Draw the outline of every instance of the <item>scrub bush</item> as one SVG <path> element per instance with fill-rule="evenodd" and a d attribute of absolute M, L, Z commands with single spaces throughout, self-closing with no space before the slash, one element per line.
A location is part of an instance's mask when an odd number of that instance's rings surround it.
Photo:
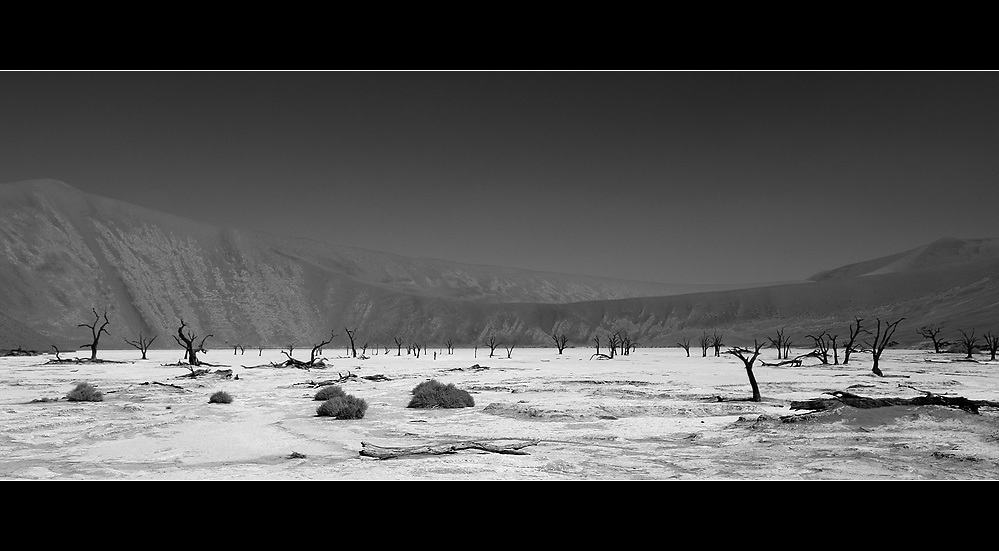
<path fill-rule="evenodd" d="M 434 379 L 418 384 L 412 391 L 413 397 L 407 407 L 412 408 L 451 408 L 474 407 L 474 401 L 471 395 L 466 391 L 459 389 L 452 383 L 445 385 Z"/>
<path fill-rule="evenodd" d="M 318 401 L 325 401 L 332 398 L 347 396 L 340 386 L 332 385 L 321 388 L 315 395 L 313 400 Z"/>
<path fill-rule="evenodd" d="M 365 400 L 356 397 L 352 395 L 345 395 L 331 398 L 326 400 L 316 410 L 318 416 L 328 416 L 337 419 L 359 419 L 363 418 L 368 406 Z"/>
<path fill-rule="evenodd" d="M 94 401 L 96 402 L 103 401 L 103 394 L 94 387 L 89 382 L 79 382 L 75 388 L 66 395 L 66 399 L 70 401 Z"/>
<path fill-rule="evenodd" d="M 233 397 L 225 391 L 218 391 L 210 396 L 209 403 L 218 403 L 227 404 L 233 402 Z"/>

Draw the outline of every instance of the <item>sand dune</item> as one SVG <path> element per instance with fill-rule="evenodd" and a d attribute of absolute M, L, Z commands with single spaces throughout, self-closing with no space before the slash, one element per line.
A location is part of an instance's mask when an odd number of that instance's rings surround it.
<path fill-rule="evenodd" d="M 209 347 L 311 345 L 335 330 L 344 342 L 343 327 L 358 328 L 360 344 L 384 345 L 398 338 L 435 345 L 450 339 L 460 346 L 480 345 L 489 335 L 524 345 L 547 345 L 551 331 L 564 332 L 576 346 L 590 342 L 594 335 L 625 332 L 643 346 L 671 346 L 684 337 L 694 340 L 703 332 L 724 334 L 730 343 L 747 343 L 783 327 L 801 343 L 805 335 L 826 330 L 843 335 L 854 318 L 906 319 L 895 339 L 903 346 L 926 345 L 915 329 L 926 324 L 943 325 L 956 336 L 958 329 L 999 330 L 994 312 L 999 299 L 999 239 L 942 239 L 912 250 L 823 272 L 803 283 L 720 290 L 623 281 L 419 259 L 217 227 L 82 193 L 60 182 L 38 181 L 0 186 L 0 244 L 7 253 L 0 257 L 0 311 L 9 330 L 0 334 L 0 349 L 26 345 L 46 350 L 50 344 L 78 346 L 87 333 L 77 325 L 90 320 L 92 308 L 108 310 L 113 338 L 103 340 L 102 347 L 126 348 L 123 338 L 134 338 L 140 333 L 161 336 L 155 347 L 172 347 L 169 337 L 182 317 L 199 335 L 213 334 Z"/>

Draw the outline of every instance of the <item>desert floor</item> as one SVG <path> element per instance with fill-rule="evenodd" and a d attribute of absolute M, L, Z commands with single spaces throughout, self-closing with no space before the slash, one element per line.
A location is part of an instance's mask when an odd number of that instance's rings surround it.
<path fill-rule="evenodd" d="M 329 366 L 319 369 L 250 367 L 286 359 L 278 350 L 211 351 L 202 359 L 234 370 L 232 380 L 209 374 L 192 380 L 184 367 L 163 365 L 179 361 L 181 350 L 155 350 L 142 362 L 136 350 L 101 350 L 98 357 L 127 363 L 45 364 L 54 355 L 0 358 L 0 480 L 957 480 L 999 480 L 999 410 L 984 407 L 979 415 L 936 406 L 859 409 L 847 407 L 788 421 L 790 401 L 824 397 L 823 392 L 842 390 L 869 397 L 916 397 L 923 391 L 999 401 L 999 363 L 961 361 L 961 355 L 887 349 L 882 359 L 883 379 L 872 375 L 870 354 L 855 355 L 850 365 L 819 365 L 811 358 L 800 368 L 755 366 L 764 401 L 742 401 L 752 395 L 743 363 L 729 355 L 702 357 L 700 350 L 644 349 L 610 360 L 590 359 L 594 349 L 516 348 L 509 359 L 501 347 L 491 359 L 487 349 L 459 349 L 416 357 L 382 353 L 365 359 L 345 357 L 343 348 L 325 351 Z M 519 456 L 465 449 L 448 455 L 417 455 L 383 460 L 359 456 L 363 441 L 381 446 L 412 446 L 472 440 L 504 443 L 538 439 Z M 340 420 L 317 416 L 312 383 L 339 378 L 349 372 L 358 376 L 339 385 L 348 393 L 367 400 L 369 407 L 363 420 Z M 423 410 L 406 408 L 413 386 L 431 378 L 471 391 L 476 404 L 472 408 Z M 88 381 L 106 394 L 103 402 L 69 402 L 64 397 L 78 381 Z M 231 404 L 209 404 L 209 395 L 224 389 L 236 398 Z M 763 350 L 762 361 L 777 362 L 774 350 Z M 390 379 L 378 381 L 361 378 L 376 375 Z M 308 356 L 308 350 L 296 350 L 295 357 Z M 90 356 L 82 351 L 61 357 Z"/>

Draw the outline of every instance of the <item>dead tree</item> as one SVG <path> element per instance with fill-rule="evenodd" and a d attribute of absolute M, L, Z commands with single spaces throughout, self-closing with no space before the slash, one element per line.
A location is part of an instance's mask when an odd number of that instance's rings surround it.
<path fill-rule="evenodd" d="M 877 317 L 877 327 L 873 343 L 869 342 L 864 342 L 872 353 L 873 361 L 873 373 L 879 376 L 884 376 L 878 366 L 881 355 L 886 347 L 894 346 L 897 342 L 890 340 L 898 325 L 905 318 L 901 318 L 894 322 L 890 323 L 886 321 L 884 329 L 882 333 L 882 321 Z"/>
<path fill-rule="evenodd" d="M 185 349 L 185 358 L 190 366 L 200 366 L 202 362 L 197 357 L 197 352 L 208 353 L 204 347 L 204 343 L 208 338 L 214 336 L 210 334 L 205 336 L 198 345 L 193 344 L 198 337 L 188 329 L 186 336 L 184 330 L 187 326 L 181 317 L 181 326 L 177 329 L 177 334 L 172 336 L 178 344 Z"/>
<path fill-rule="evenodd" d="M 625 335 L 621 337 L 622 341 L 621 343 L 622 353 L 625 355 L 630 355 L 630 353 L 637 344 L 632 341 L 629 335 L 625 334 Z"/>
<path fill-rule="evenodd" d="M 969 335 L 962 330 L 959 330 L 962 335 L 960 346 L 966 351 L 966 359 L 972 359 L 974 350 L 980 347 L 977 345 L 978 337 L 975 336 L 975 330 L 973 329 L 970 335 Z"/>
<path fill-rule="evenodd" d="M 559 354 L 561 355 L 566 347 L 567 343 L 567 336 L 564 334 L 560 335 L 556 333 L 550 335 L 554 341 L 556 345 Z"/>
<path fill-rule="evenodd" d="M 245 349 L 241 344 L 238 344 L 234 345 L 234 355 L 236 355 L 237 348 L 240 352 L 240 356 L 241 355 L 245 354 Z"/>
<path fill-rule="evenodd" d="M 366 355 L 366 350 L 368 346 L 368 343 L 366 342 L 362 344 L 362 356 Z"/>
<path fill-rule="evenodd" d="M 766 347 L 766 343 L 761 343 L 754 339 L 754 348 L 752 349 L 745 347 L 735 347 L 728 350 L 724 353 L 733 355 L 739 358 L 744 364 L 750 383 L 752 390 L 752 401 L 757 402 L 761 402 L 761 396 L 758 384 L 753 372 L 753 364 L 758 357 L 761 349 Z"/>
<path fill-rule="evenodd" d="M 718 335 L 716 331 L 712 337 L 711 341 L 711 345 L 714 349 L 714 353 L 715 357 L 720 357 L 720 349 L 723 345 L 722 339 L 722 335 Z"/>
<path fill-rule="evenodd" d="M 809 355 L 810 356 L 818 358 L 822 364 L 827 365 L 829 364 L 828 360 L 829 342 L 825 339 L 827 332 L 825 330 L 817 336 L 811 335 L 810 334 L 805 337 L 813 339 L 814 349 Z"/>
<path fill-rule="evenodd" d="M 344 327 L 350 342 L 350 347 L 348 351 L 347 351 L 352 357 L 356 358 L 357 356 L 356 352 L 354 336 L 356 332 L 356 328 L 352 331 Z"/>
<path fill-rule="evenodd" d="M 862 324 L 863 318 L 855 318 L 855 324 L 851 324 L 849 327 L 849 339 L 844 346 L 844 360 L 843 365 L 847 365 L 849 361 L 850 357 L 853 352 L 858 352 L 861 350 L 856 346 L 857 338 L 861 333 L 870 334 L 870 332 L 862 328 Z"/>
<path fill-rule="evenodd" d="M 495 336 L 490 336 L 486 344 L 490 349 L 490 353 L 489 357 L 491 358 L 493 357 L 495 348 L 499 346 L 501 343 L 496 341 Z"/>
<path fill-rule="evenodd" d="M 999 350 L 999 334 L 995 334 L 990 331 L 985 333 L 983 337 L 986 342 L 986 347 L 990 353 L 990 361 L 995 361 L 996 359 L 997 350 Z"/>
<path fill-rule="evenodd" d="M 920 327 L 916 332 L 923 337 L 932 341 L 935 353 L 940 353 L 942 348 L 949 346 L 954 343 L 950 342 L 938 337 L 943 327 L 941 326 L 927 326 Z"/>
<path fill-rule="evenodd" d="M 105 310 L 103 315 L 104 321 L 98 328 L 101 316 L 97 314 L 96 309 L 92 309 L 95 316 L 95 321 L 91 324 L 79 324 L 78 327 L 86 327 L 91 329 L 92 335 L 92 344 L 84 344 L 80 347 L 90 348 L 92 352 L 91 357 L 91 361 L 97 361 L 97 356 L 98 344 L 101 334 L 109 334 L 105 327 L 109 324 L 105 308 Z"/>
<path fill-rule="evenodd" d="M 682 341 L 677 343 L 677 347 L 678 346 L 684 349 L 688 358 L 690 357 L 690 353 L 689 350 L 690 346 L 690 342 L 689 338 L 684 338 Z"/>
<path fill-rule="evenodd" d="M 599 335 L 595 335 L 593 338 L 594 341 L 596 346 L 596 350 L 595 354 L 599 355 L 600 353 L 600 339 Z"/>
<path fill-rule="evenodd" d="M 615 333 L 608 338 L 608 347 L 610 352 L 609 356 L 613 359 L 617 351 L 617 347 L 619 343 L 619 333 Z"/>
<path fill-rule="evenodd" d="M 830 347 L 833 352 L 834 360 L 834 365 L 839 365 L 838 358 L 838 350 L 836 342 L 838 335 L 829 335 L 830 343 Z"/>
<path fill-rule="evenodd" d="M 512 354 L 512 352 L 518 343 L 515 341 L 508 346 L 504 346 L 507 352 L 507 359 L 511 358 Z"/>
<path fill-rule="evenodd" d="M 282 365 L 306 368 L 312 367 L 316 367 L 325 365 L 325 358 L 320 357 L 323 347 L 327 345 L 337 336 L 331 331 L 330 338 L 315 345 L 313 347 L 310 354 L 310 359 L 308 362 L 304 362 L 294 359 L 290 353 L 285 353 L 282 349 L 282 351 L 289 359 Z"/>
<path fill-rule="evenodd" d="M 145 360 L 147 359 L 146 355 L 147 351 L 157 336 L 154 335 L 148 342 L 140 331 L 139 337 L 137 341 L 130 341 L 127 339 L 123 339 L 126 343 L 140 350 L 142 355 L 141 359 Z"/>
<path fill-rule="evenodd" d="M 401 348 L 403 344 L 403 340 L 398 337 L 394 337 L 395 344 L 397 345 L 397 356 L 401 356 Z"/>
<path fill-rule="evenodd" d="M 711 339 L 709 335 L 704 331 L 700 337 L 699 342 L 702 352 L 702 357 L 707 357 L 707 352 L 710 347 Z"/>
<path fill-rule="evenodd" d="M 768 337 L 768 339 L 773 346 L 777 350 L 778 360 L 782 359 L 782 354 L 785 341 L 784 334 L 784 328 L 780 328 L 782 329 L 776 330 L 776 338 L 772 337 Z M 787 354 L 783 354 L 783 358 L 787 358 Z"/>
<path fill-rule="evenodd" d="M 411 349 L 413 350 L 414 355 L 418 358 L 419 358 L 421 350 L 422 349 L 420 344 L 419 343 L 414 341 L 411 345 Z"/>
<path fill-rule="evenodd" d="M 54 344 L 50 346 L 54 349 L 57 361 L 61 361 L 60 354 L 61 353 L 57 347 Z"/>
<path fill-rule="evenodd" d="M 446 347 L 449 355 L 452 355 L 453 353 L 454 344 L 452 339 L 447 339 L 445 342 Z"/>

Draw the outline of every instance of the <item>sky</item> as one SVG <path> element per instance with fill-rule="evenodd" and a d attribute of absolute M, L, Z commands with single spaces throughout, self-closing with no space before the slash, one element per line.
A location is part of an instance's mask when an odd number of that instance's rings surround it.
<path fill-rule="evenodd" d="M 0 71 L 0 184 L 33 179 L 58 179 L 80 190 L 209 223 L 305 238 L 408 256 L 665 283 L 764 283 L 800 280 L 825 270 L 918 247 L 942 237 L 999 237 L 999 72 L 684 71 L 496 71 L 24 72 Z"/>

